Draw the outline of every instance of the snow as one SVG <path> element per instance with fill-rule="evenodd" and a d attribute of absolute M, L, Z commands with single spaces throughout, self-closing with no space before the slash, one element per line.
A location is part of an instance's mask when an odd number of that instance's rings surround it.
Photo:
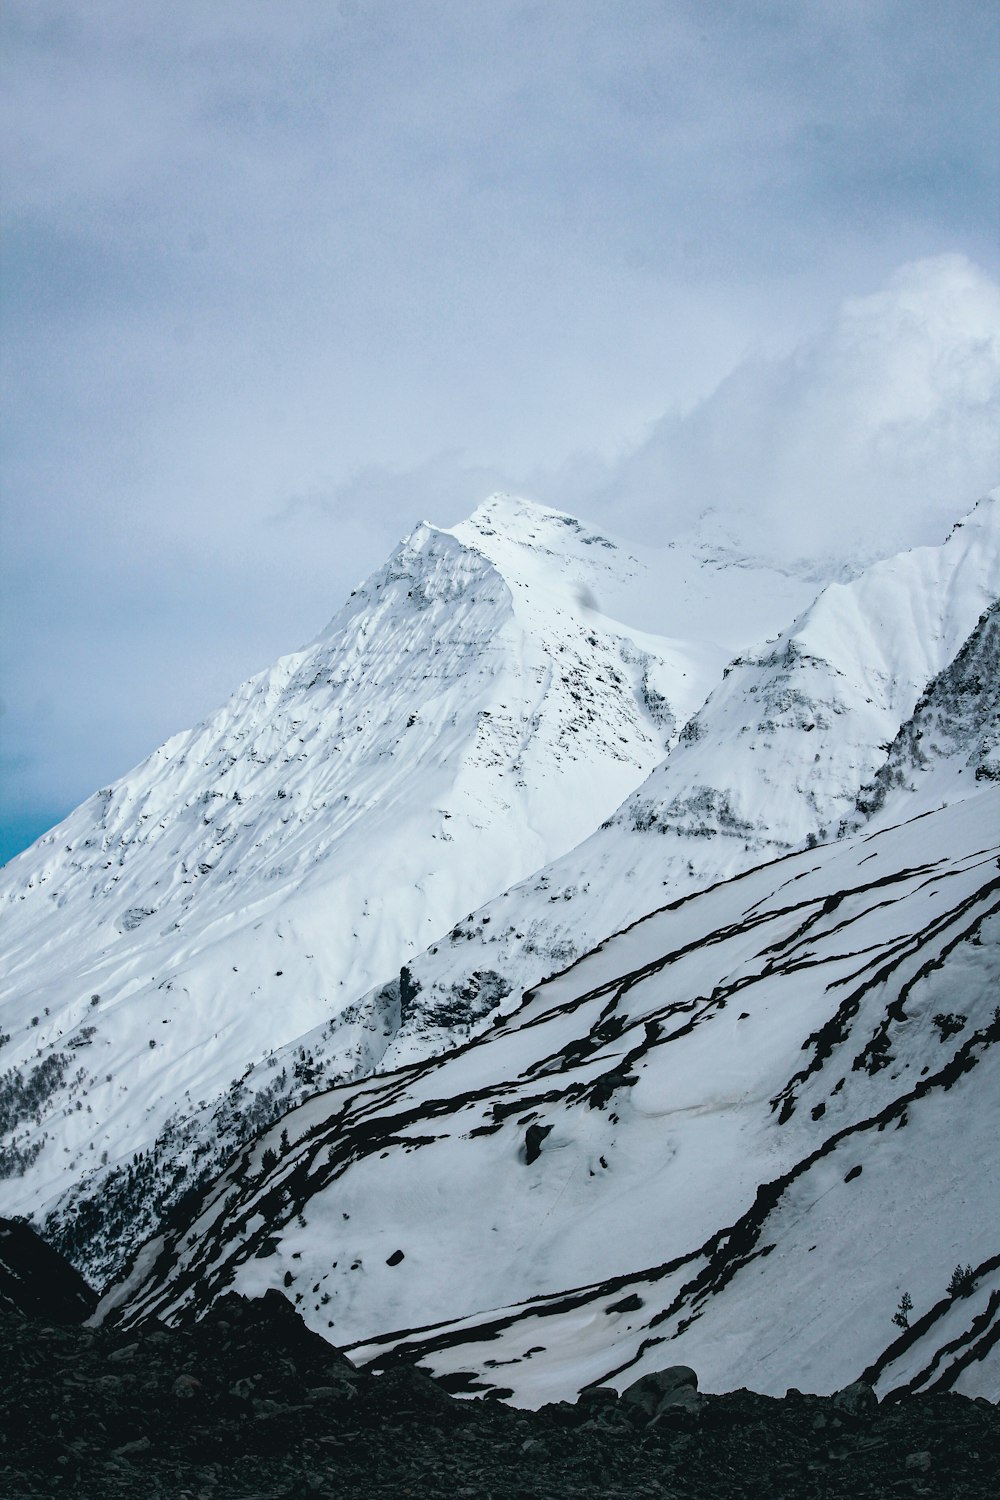
<path fill-rule="evenodd" d="M 945 1342 L 962 1337 L 1000 1275 L 996 1254 L 997 1168 L 992 1150 L 1000 1034 L 993 1012 L 1000 978 L 999 803 L 990 788 L 927 816 L 778 860 L 648 917 L 534 992 L 506 1022 L 446 1056 L 312 1100 L 286 1120 L 292 1145 L 271 1173 L 238 1162 L 207 1195 L 192 1243 L 182 1224 L 157 1275 L 132 1274 L 124 1290 L 127 1318 L 203 1305 L 215 1281 L 251 1294 L 286 1284 L 307 1322 L 365 1360 L 407 1343 L 431 1370 L 470 1370 L 527 1405 L 570 1396 L 591 1380 L 623 1385 L 664 1363 L 691 1363 L 706 1389 L 837 1389 L 882 1360 L 882 1389 L 911 1378 Z M 892 1315 L 904 1288 L 914 1297 L 914 1321 L 944 1301 L 926 1334 L 896 1356 Z M 974 1299 L 948 1300 L 944 1289 L 957 1262 L 983 1267 Z M 992 1399 L 1000 1392 L 1000 1360 L 991 1352 L 962 1378 Z M 962 994 L 963 1025 L 942 1039 L 934 1016 Z M 548 1129 L 533 1160 L 524 1151 L 530 1122 Z M 865 1050 L 884 1027 L 890 1043 L 884 1054 Z"/>
<path fill-rule="evenodd" d="M 7 1082 L 32 1078 L 32 1102 L 2 1139 L 12 1174 L 0 1181 L 0 1204 L 7 1213 L 72 1212 L 66 1193 L 99 1199 L 109 1173 L 122 1174 L 135 1153 L 159 1149 L 182 1174 L 203 1169 L 207 1149 L 223 1157 L 248 1127 L 231 1121 L 285 1073 L 284 1095 L 307 1088 L 311 1066 L 296 1054 L 301 1040 L 318 1033 L 330 1074 L 353 1078 L 376 1067 L 399 1022 L 399 1002 L 376 998 L 407 961 L 478 906 L 580 842 L 660 760 L 731 654 L 737 616 L 715 616 L 719 570 L 693 554 L 668 558 L 679 593 L 665 600 L 664 619 L 685 628 L 682 640 L 633 629 L 602 611 L 622 605 L 639 609 L 646 625 L 658 585 L 657 562 L 560 513 L 498 495 L 451 532 L 422 522 L 311 644 L 242 685 L 217 715 L 170 740 L 118 783 L 99 792 L 0 874 L 3 961 L 0 1000 Z M 804 585 L 747 571 L 769 585 L 773 618 Z M 700 612 L 677 611 L 676 597 L 696 594 L 707 579 Z M 91 1273 L 111 1269 L 99 1252 Z"/>
<path fill-rule="evenodd" d="M 567 515 L 496 496 L 451 532 L 422 523 L 311 644 L 242 687 L 222 710 L 93 799 L 3 872 L 5 1165 L 0 1211 L 41 1214 L 92 1270 L 115 1272 L 101 1316 L 118 1321 L 197 1314 L 222 1290 L 285 1289 L 316 1330 L 372 1361 L 403 1345 L 435 1371 L 465 1371 L 527 1406 L 678 1361 L 694 1365 L 705 1388 L 833 1389 L 863 1374 L 885 1390 L 940 1382 L 1000 1396 L 991 1293 L 1000 1291 L 994 1158 L 1000 932 L 997 660 L 1000 492 L 986 498 L 940 547 L 910 550 L 804 598 L 802 581 L 692 549 L 645 557 Z M 165 1231 L 160 1209 L 195 1184 L 194 1208 Z M 956 1263 L 975 1268 L 970 1297 L 946 1292 Z M 891 1321 L 904 1290 L 915 1302 L 908 1333 Z"/>

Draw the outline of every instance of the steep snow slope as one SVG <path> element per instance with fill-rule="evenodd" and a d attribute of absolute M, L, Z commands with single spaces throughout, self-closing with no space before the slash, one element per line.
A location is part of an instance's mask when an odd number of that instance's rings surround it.
<path fill-rule="evenodd" d="M 649 772 L 704 696 L 733 646 L 713 644 L 711 626 L 737 627 L 730 573 L 671 552 L 669 603 L 699 590 L 685 570 L 703 579 L 701 616 L 685 615 L 687 640 L 671 641 L 628 629 L 598 609 L 652 597 L 648 561 L 569 516 L 497 496 L 451 533 L 421 524 L 310 645 L 246 683 L 214 718 L 166 743 L 131 774 L 99 793 L 3 871 L 0 881 L 3 963 L 0 984 L 0 1202 L 6 1212 L 38 1212 L 88 1176 L 84 1197 L 133 1215 L 135 1234 L 216 1154 L 272 1116 L 276 1098 L 311 1086 L 306 1052 L 269 1069 L 270 1053 L 320 1026 L 348 1077 L 371 1068 L 398 1022 L 399 998 L 358 1016 L 350 1005 L 473 907 L 581 840 Z M 775 610 L 803 588 L 794 580 L 758 575 L 758 590 Z M 466 1022 L 497 1001 L 493 980 L 468 989 L 459 1009 Z"/>
<path fill-rule="evenodd" d="M 884 761 L 887 749 L 930 681 L 951 662 L 983 613 L 1000 594 L 1000 491 L 980 502 L 941 547 L 916 549 L 878 563 L 846 585 L 832 584 L 774 641 L 735 660 L 666 758 L 602 828 L 573 850 L 468 916 L 409 965 L 409 1020 L 387 1047 L 383 1067 L 405 1063 L 424 1042 L 426 1030 L 483 971 L 502 972 L 516 994 L 586 950 L 612 929 L 634 920 L 659 902 L 703 887 L 793 846 L 834 836 L 854 812 L 857 796 Z M 983 661 L 979 673 L 995 692 L 996 673 Z M 983 706 L 973 690 L 975 712 Z"/>
<path fill-rule="evenodd" d="M 912 811 L 939 806 L 962 795 L 969 777 L 978 782 L 1000 782 L 1000 601 L 995 602 L 982 616 L 953 662 L 938 675 L 923 694 L 911 718 L 902 725 L 882 766 L 858 797 L 858 814 L 847 825 L 856 827 L 873 814 L 884 809 L 890 814 L 897 804 Z"/>
<path fill-rule="evenodd" d="M 112 1160 L 98 1176 L 75 1181 L 51 1209 L 45 1228 L 61 1248 L 98 1277 L 113 1271 L 123 1250 L 155 1229 L 160 1214 L 196 1174 L 218 1170 L 230 1150 L 311 1090 L 442 1051 L 484 1023 L 491 1008 L 507 1003 L 605 936 L 666 900 L 718 881 L 796 843 L 819 840 L 854 812 L 855 800 L 930 678 L 949 662 L 1000 584 L 998 500 L 984 501 L 941 547 L 920 549 L 880 563 L 848 585 L 831 586 L 774 642 L 735 661 L 664 762 L 601 828 L 576 848 L 453 925 L 418 956 L 402 950 L 395 966 L 388 952 L 379 983 L 312 1029 L 284 1032 L 267 1061 L 248 1068 L 238 1056 L 230 1068 L 231 1088 L 199 1112 L 194 1092 L 169 1119 L 157 1114 L 156 1140 L 142 1161 Z M 540 521 L 537 510 L 505 503 L 503 537 L 490 506 L 473 519 L 485 547 L 509 548 L 515 535 L 526 573 L 515 593 L 537 609 L 552 609 L 548 550 L 567 533 L 594 559 L 588 589 L 607 596 L 623 577 L 634 587 L 637 561 L 621 568 L 612 548 L 565 517 Z M 582 694 L 584 677 L 561 665 L 570 693 Z M 638 690 L 658 711 L 643 670 Z M 283 953 L 274 968 L 291 968 Z"/>
<path fill-rule="evenodd" d="M 310 1325 L 366 1361 L 403 1352 L 470 1389 L 492 1387 L 529 1406 L 605 1381 L 624 1387 L 647 1369 L 691 1363 L 708 1389 L 837 1389 L 865 1372 L 882 1387 L 947 1385 L 1000 1396 L 1000 1179 L 994 1147 L 1000 1060 L 1000 796 L 971 782 L 972 796 L 938 811 L 779 859 L 649 915 L 528 996 L 516 1012 L 453 1053 L 311 1099 L 242 1154 L 167 1236 L 149 1244 L 100 1310 L 110 1320 L 195 1315 L 225 1288 L 252 1294 L 282 1286 Z M 892 1322 L 904 1292 L 913 1300 L 908 1328 Z"/>

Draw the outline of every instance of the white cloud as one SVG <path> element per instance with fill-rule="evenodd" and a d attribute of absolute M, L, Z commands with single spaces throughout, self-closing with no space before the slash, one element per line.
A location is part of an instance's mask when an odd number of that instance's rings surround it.
<path fill-rule="evenodd" d="M 616 512 L 620 525 L 664 538 L 678 534 L 708 509 L 715 510 L 744 545 L 786 557 L 851 557 L 884 554 L 908 545 L 939 540 L 949 525 L 1000 479 L 1000 286 L 961 255 L 947 255 L 912 263 L 895 271 L 881 291 L 846 301 L 826 329 L 782 358 L 747 360 L 686 415 L 668 415 L 655 424 L 646 441 L 599 477 L 589 475 L 589 493 L 578 501 L 609 516 Z M 588 488 L 585 469 L 566 472 L 542 487 L 566 500 L 566 481 Z"/>

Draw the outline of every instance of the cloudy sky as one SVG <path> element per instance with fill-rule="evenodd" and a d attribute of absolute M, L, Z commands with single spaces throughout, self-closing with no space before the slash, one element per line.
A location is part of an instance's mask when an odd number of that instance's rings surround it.
<path fill-rule="evenodd" d="M 1 858 L 7 856 L 173 733 L 215 707 L 242 678 L 316 634 L 353 586 L 420 517 L 452 525 L 494 488 L 510 487 L 642 539 L 669 540 L 708 506 L 739 515 L 761 545 L 791 557 L 877 551 L 935 538 L 1000 476 L 996 437 L 1000 367 L 997 104 L 1000 10 L 986 0 L 530 0 L 58 0 L 7 0 L 3 8 L 3 655 Z"/>

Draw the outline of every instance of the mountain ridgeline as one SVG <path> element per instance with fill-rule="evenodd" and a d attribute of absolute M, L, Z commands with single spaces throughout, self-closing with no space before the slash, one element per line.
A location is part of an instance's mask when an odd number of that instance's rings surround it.
<path fill-rule="evenodd" d="M 1000 1196 L 993 1147 L 1000 1052 L 1000 498 L 983 500 L 940 546 L 903 553 L 825 588 L 687 548 L 650 557 L 562 514 L 498 496 L 452 532 L 421 525 L 311 645 L 244 686 L 224 709 L 83 807 L 3 871 L 5 977 L 0 999 L 0 1208 L 32 1217 L 89 1277 L 108 1283 L 96 1317 L 108 1328 L 199 1318 L 224 1294 L 282 1291 L 314 1331 L 376 1370 L 416 1360 L 452 1388 L 534 1407 L 685 1363 L 709 1390 L 837 1390 L 862 1377 L 882 1392 L 951 1390 L 1000 1397 Z"/>

